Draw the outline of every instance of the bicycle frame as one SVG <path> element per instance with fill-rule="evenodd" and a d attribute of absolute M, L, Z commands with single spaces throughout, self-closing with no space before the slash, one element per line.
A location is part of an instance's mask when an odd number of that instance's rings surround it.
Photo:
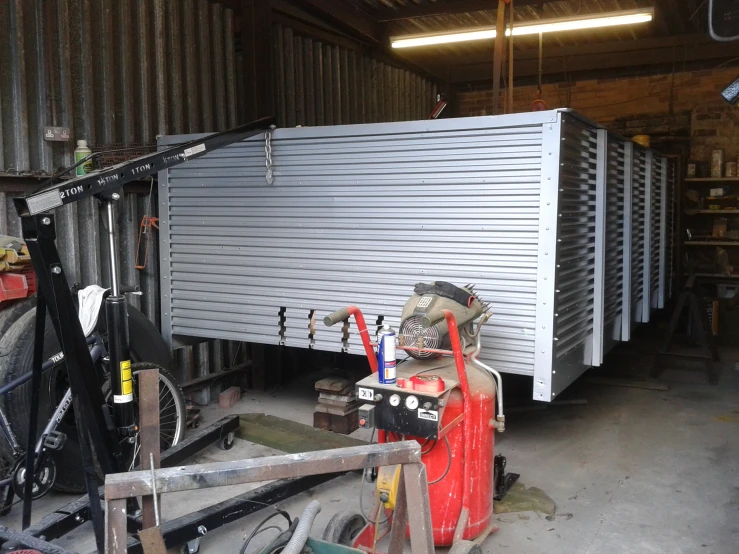
<path fill-rule="evenodd" d="M 45 427 L 34 447 L 34 452 L 37 458 L 42 454 L 46 437 L 55 430 L 68 411 L 72 404 L 72 391 L 69 387 Z M 23 450 L 11 428 L 4 412 L 0 405 L 0 429 L 12 451 L 14 460 L 23 454 Z M 90 354 L 95 364 L 105 356 L 105 349 L 99 336 L 96 332 L 87 339 L 88 344 L 92 346 Z M 27 373 L 0 388 L 0 397 L 16 389 L 31 380 L 33 374 Z M 42 373 L 46 373 L 54 368 L 64 360 L 64 352 L 59 352 L 47 360 L 42 366 Z M 0 480 L 0 489 L 10 484 L 13 476 Z"/>

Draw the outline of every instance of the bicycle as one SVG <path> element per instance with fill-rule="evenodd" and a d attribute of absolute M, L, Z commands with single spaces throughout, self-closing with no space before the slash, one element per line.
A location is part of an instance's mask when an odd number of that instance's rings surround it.
<path fill-rule="evenodd" d="M 33 476 L 32 499 L 36 500 L 47 494 L 55 484 L 57 474 L 56 463 L 51 452 L 61 452 L 67 441 L 66 434 L 57 430 L 72 406 L 72 390 L 67 386 L 63 395 L 55 407 L 33 448 L 34 462 L 36 469 Z M 186 411 L 183 393 L 167 370 L 155 364 L 145 362 L 132 364 L 134 380 L 141 369 L 159 368 L 160 382 L 160 443 L 163 451 L 175 445 L 185 436 Z M 25 462 L 28 451 L 22 447 L 0 402 L 0 428 L 7 447 L 5 454 L 9 461 L 0 477 L 0 491 L 8 488 L 6 496 L 0 515 L 6 514 L 12 505 L 13 496 L 23 497 L 26 478 Z M 108 361 L 104 340 L 99 332 L 94 332 L 86 339 L 93 363 L 100 370 L 101 386 L 110 398 L 109 384 L 110 372 L 104 367 Z M 4 399 L 30 381 L 33 374 L 29 371 L 0 387 L 0 399 Z M 139 452 L 138 433 L 122 441 L 122 449 L 128 450 L 129 470 L 134 468 Z M 31 311 L 20 318 L 15 332 L 11 329 L 2 340 L 11 343 L 18 339 L 17 335 L 27 329 L 29 321 L 35 313 Z M 58 352 L 47 359 L 42 365 L 42 374 L 47 375 L 64 364 L 64 352 Z M 50 377 L 46 393 L 53 396 L 55 387 Z"/>

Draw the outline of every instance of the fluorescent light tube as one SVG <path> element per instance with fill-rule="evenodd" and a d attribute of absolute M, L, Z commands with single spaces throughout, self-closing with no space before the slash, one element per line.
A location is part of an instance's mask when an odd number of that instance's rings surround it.
<path fill-rule="evenodd" d="M 518 36 L 553 32 L 557 32 L 643 23 L 651 21 L 654 15 L 653 9 L 636 10 L 606 13 L 586 18 L 572 18 L 545 20 L 531 24 L 513 25 L 513 35 Z M 395 37 L 391 38 L 392 48 L 405 48 L 481 40 L 495 39 L 496 33 L 495 28 L 478 28 L 449 33 Z M 510 35 L 510 30 L 506 29 L 506 35 Z"/>

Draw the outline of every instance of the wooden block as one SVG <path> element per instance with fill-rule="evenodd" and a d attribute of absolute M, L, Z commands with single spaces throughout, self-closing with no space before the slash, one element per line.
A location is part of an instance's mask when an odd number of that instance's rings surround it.
<path fill-rule="evenodd" d="M 224 408 L 231 408 L 234 404 L 240 400 L 241 392 L 240 387 L 233 386 L 220 393 L 219 398 L 219 407 Z"/>
<path fill-rule="evenodd" d="M 355 402 L 349 405 L 341 406 L 337 406 L 320 403 L 316 406 L 315 411 L 320 412 L 329 413 L 335 415 L 345 415 L 354 411 L 357 411 L 359 407 L 359 402 Z"/>
<path fill-rule="evenodd" d="M 349 434 L 358 428 L 358 410 L 345 415 L 339 415 L 316 411 L 314 414 L 314 427 L 340 434 Z"/>
<path fill-rule="evenodd" d="M 315 384 L 315 389 L 320 392 L 321 391 L 336 394 L 346 394 L 354 391 L 355 383 L 348 379 L 336 377 L 330 377 L 319 380 Z"/>
<path fill-rule="evenodd" d="M 326 431 L 330 431 L 331 423 L 331 414 L 326 413 L 322 412 L 314 412 L 314 422 L 313 424 L 314 428 L 320 429 Z"/>

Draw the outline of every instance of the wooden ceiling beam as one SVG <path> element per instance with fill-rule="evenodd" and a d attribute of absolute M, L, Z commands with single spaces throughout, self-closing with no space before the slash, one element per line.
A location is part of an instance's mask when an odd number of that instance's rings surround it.
<path fill-rule="evenodd" d="M 665 48 L 690 48 L 697 45 L 715 43 L 706 33 L 695 33 L 681 36 L 650 38 L 634 40 L 621 40 L 555 47 L 544 47 L 544 64 L 551 58 L 573 57 L 585 54 L 600 54 L 628 52 L 632 55 L 641 51 Z M 489 42 L 490 48 L 485 51 L 450 55 L 441 54 L 431 48 L 415 50 L 410 49 L 404 50 L 404 57 L 420 64 L 428 64 L 441 61 L 446 65 L 451 64 L 459 65 L 480 63 L 485 61 L 492 60 L 492 41 Z M 527 59 L 538 60 L 538 47 L 514 52 L 514 64 Z"/>
<path fill-rule="evenodd" d="M 571 74 L 582 72 L 601 72 L 604 76 L 609 69 L 646 67 L 656 65 L 668 66 L 676 62 L 680 64 L 714 60 L 721 61 L 739 57 L 739 43 L 719 43 L 702 36 L 701 42 L 686 41 L 684 37 L 669 37 L 657 41 L 650 39 L 588 45 L 588 48 L 565 47 L 544 49 L 543 75 L 553 75 L 566 73 Z M 475 56 L 443 57 L 443 64 L 434 64 L 435 72 L 448 74 L 451 82 L 456 83 L 488 82 L 492 80 L 492 56 L 483 54 Z M 514 78 L 523 78 L 536 76 L 538 68 L 538 52 L 531 51 L 516 54 L 514 66 Z M 627 50 L 623 45 L 632 45 Z"/>
<path fill-rule="evenodd" d="M 326 19 L 333 24 L 348 29 L 364 40 L 375 45 L 383 44 L 386 40 L 383 26 L 376 18 L 364 11 L 346 2 L 333 0 L 299 0 L 299 4 L 303 5 L 308 10 Z"/>
<path fill-rule="evenodd" d="M 379 22 L 387 22 L 433 16 L 464 13 L 482 11 L 494 11 L 496 7 L 494 0 L 457 0 L 450 2 L 448 1 L 419 4 L 409 4 L 408 6 L 396 9 L 385 8 L 372 13 Z M 555 0 L 514 0 L 515 8 L 534 5 L 542 5 Z"/>

